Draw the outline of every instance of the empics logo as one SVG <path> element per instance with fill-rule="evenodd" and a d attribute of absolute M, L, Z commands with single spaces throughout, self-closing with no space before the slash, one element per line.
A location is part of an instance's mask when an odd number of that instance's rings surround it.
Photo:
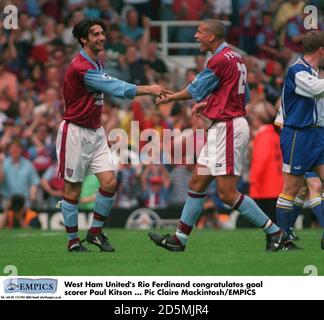
<path fill-rule="evenodd" d="M 4 281 L 4 287 L 5 293 L 17 293 L 17 292 L 29 294 L 56 293 L 57 289 L 57 280 L 53 279 L 39 279 L 17 278 L 10 278 L 5 280 Z"/>

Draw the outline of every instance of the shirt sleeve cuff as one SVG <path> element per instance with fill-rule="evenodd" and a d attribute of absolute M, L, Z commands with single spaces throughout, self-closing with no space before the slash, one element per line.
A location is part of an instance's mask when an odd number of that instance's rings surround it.
<path fill-rule="evenodd" d="M 136 95 L 137 93 L 137 89 L 136 85 L 130 84 L 128 84 L 125 89 L 125 97 L 129 99 L 133 99 Z"/>

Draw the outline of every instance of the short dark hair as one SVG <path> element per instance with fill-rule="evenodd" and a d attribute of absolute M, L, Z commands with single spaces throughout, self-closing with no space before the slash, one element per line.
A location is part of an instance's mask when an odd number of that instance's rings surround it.
<path fill-rule="evenodd" d="M 225 25 L 222 21 L 214 19 L 206 19 L 208 20 L 204 20 L 203 22 L 207 27 L 209 31 L 215 34 L 216 38 L 220 40 L 224 40 L 226 37 L 226 30 Z"/>
<path fill-rule="evenodd" d="M 107 27 L 103 20 L 97 18 L 95 19 L 89 19 L 83 20 L 76 24 L 73 29 L 72 32 L 74 38 L 77 39 L 81 46 L 83 47 L 84 45 L 81 40 L 81 38 L 88 38 L 89 33 L 91 28 L 95 25 L 97 25 L 101 26 L 104 31 L 107 31 Z"/>
<path fill-rule="evenodd" d="M 303 46 L 305 55 L 306 54 L 310 54 L 316 52 L 319 48 L 324 47 L 324 31 L 315 30 L 313 31 L 307 32 L 307 33 L 303 41 Z"/>

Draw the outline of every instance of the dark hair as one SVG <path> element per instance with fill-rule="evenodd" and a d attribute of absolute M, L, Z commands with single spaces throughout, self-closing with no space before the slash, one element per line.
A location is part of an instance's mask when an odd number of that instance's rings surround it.
<path fill-rule="evenodd" d="M 221 21 L 214 19 L 208 19 L 203 21 L 203 23 L 206 24 L 206 25 L 209 31 L 215 34 L 216 38 L 220 40 L 224 40 L 226 37 L 226 31 L 225 24 Z"/>
<path fill-rule="evenodd" d="M 95 18 L 97 19 L 89 19 L 83 20 L 76 24 L 73 29 L 72 33 L 74 38 L 77 39 L 81 46 L 83 47 L 84 45 L 81 40 L 81 38 L 88 38 L 89 33 L 91 28 L 95 25 L 100 25 L 105 32 L 107 29 L 107 27 L 103 20 L 99 19 Z"/>
<path fill-rule="evenodd" d="M 319 48 L 324 47 L 324 31 L 315 30 L 313 31 L 307 32 L 307 33 L 303 41 L 304 53 L 307 54 L 311 54 L 317 51 Z"/>

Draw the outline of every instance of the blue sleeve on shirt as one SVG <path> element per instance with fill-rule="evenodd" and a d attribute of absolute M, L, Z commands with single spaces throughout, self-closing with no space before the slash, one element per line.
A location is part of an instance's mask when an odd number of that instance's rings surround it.
<path fill-rule="evenodd" d="M 131 84 L 118 79 L 112 77 L 108 75 L 101 71 L 95 70 L 88 70 L 84 77 L 84 81 L 86 86 L 88 90 L 96 92 L 98 91 L 106 93 L 116 97 L 124 99 L 126 98 L 131 99 L 135 97 L 137 92 L 136 85 Z"/>
<path fill-rule="evenodd" d="M 202 101 L 205 98 L 216 88 L 217 88 L 219 84 L 219 80 L 218 78 L 211 69 L 207 68 L 205 68 L 202 72 L 197 75 L 193 82 L 189 85 L 188 85 L 187 89 L 193 99 L 198 102 Z"/>

